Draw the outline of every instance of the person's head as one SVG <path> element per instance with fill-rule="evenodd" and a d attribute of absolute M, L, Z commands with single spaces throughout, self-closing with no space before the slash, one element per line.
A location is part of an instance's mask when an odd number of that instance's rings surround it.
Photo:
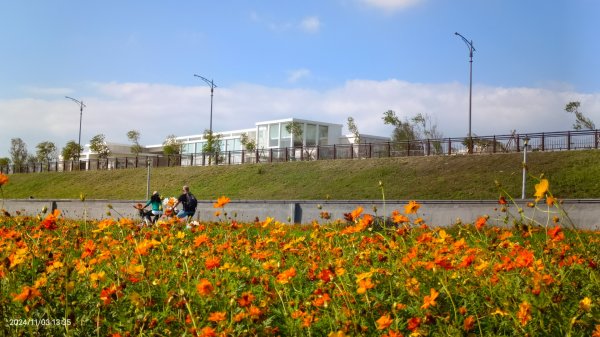
<path fill-rule="evenodd" d="M 161 201 L 161 199 L 159 193 L 156 191 L 154 191 L 151 197 L 151 201 Z"/>
<path fill-rule="evenodd" d="M 185 185 L 183 187 L 183 192 L 187 194 L 188 192 L 189 194 L 189 186 Z"/>

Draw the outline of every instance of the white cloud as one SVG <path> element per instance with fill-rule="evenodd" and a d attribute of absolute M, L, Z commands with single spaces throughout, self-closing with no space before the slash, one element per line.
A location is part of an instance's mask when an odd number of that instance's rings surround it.
<path fill-rule="evenodd" d="M 310 76 L 311 72 L 307 69 L 298 69 L 290 72 L 288 78 L 288 82 L 293 83 L 295 83 L 301 79 Z"/>
<path fill-rule="evenodd" d="M 308 33 L 318 33 L 321 27 L 321 23 L 320 19 L 316 16 L 312 16 L 306 17 L 299 21 L 293 20 L 286 20 L 282 21 L 280 20 L 274 21 L 261 17 L 257 12 L 253 11 L 248 15 L 251 21 L 258 24 L 263 25 L 272 31 L 280 33 L 295 30 L 299 30 Z"/>
<path fill-rule="evenodd" d="M 72 94 L 73 90 L 69 88 L 51 88 L 31 86 L 23 87 L 23 91 L 33 96 L 62 96 Z"/>
<path fill-rule="evenodd" d="M 363 3 L 369 6 L 375 7 L 390 12 L 404 9 L 409 7 L 414 6 L 425 1 L 426 0 L 359 0 Z"/>
<path fill-rule="evenodd" d="M 315 16 L 310 16 L 312 17 L 307 17 L 302 20 L 300 24 L 301 29 L 306 32 L 311 33 L 315 33 L 319 31 L 321 23 L 320 22 L 319 18 Z"/>
<path fill-rule="evenodd" d="M 468 131 L 468 86 L 456 83 L 430 84 L 413 83 L 397 80 L 378 81 L 352 80 L 341 86 L 324 91 L 305 89 L 287 89 L 248 84 L 216 88 L 214 94 L 213 129 L 219 131 L 252 128 L 256 122 L 291 117 L 310 119 L 345 125 L 347 117 L 353 116 L 361 133 L 390 136 L 392 128 L 384 125 L 381 118 L 384 111 L 392 109 L 402 118 L 409 118 L 418 113 L 427 113 L 433 117 L 446 138 L 465 136 Z M 115 83 L 95 83 L 87 95 L 79 98 L 88 106 L 83 110 L 82 143 L 87 143 L 95 134 L 104 133 L 109 141 L 127 143 L 126 131 L 134 129 L 141 131 L 141 144 L 160 144 L 169 133 L 181 136 L 200 134 L 209 127 L 210 103 L 210 89 L 206 86 L 182 86 L 146 83 Z M 508 134 L 513 130 L 523 133 L 570 130 L 575 118 L 563 110 L 566 103 L 575 100 L 581 101 L 581 112 L 600 125 L 600 93 L 586 94 L 565 90 L 514 87 L 508 88 L 475 85 L 473 89 L 472 132 L 480 136 Z M 62 99 L 0 99 L 0 110 L 5 119 L 0 124 L 0 157 L 8 156 L 11 138 L 21 137 L 28 145 L 31 152 L 39 142 L 50 140 L 60 148 L 69 140 L 77 140 L 79 125 L 79 108 L 72 102 Z M 8 120 L 7 116 L 17 116 Z"/>

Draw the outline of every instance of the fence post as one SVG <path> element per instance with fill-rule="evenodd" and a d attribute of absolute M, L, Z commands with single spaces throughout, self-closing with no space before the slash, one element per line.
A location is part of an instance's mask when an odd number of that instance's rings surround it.
<path fill-rule="evenodd" d="M 411 141 L 409 140 L 406 142 L 407 146 L 407 156 L 410 156 L 410 151 Z"/>
<path fill-rule="evenodd" d="M 545 151 L 545 136 L 543 132 L 541 135 L 541 150 L 544 151 Z"/>
<path fill-rule="evenodd" d="M 595 149 L 598 149 L 599 137 L 600 136 L 597 129 L 596 131 L 595 129 Z"/>
<path fill-rule="evenodd" d="M 353 143 L 350 143 L 350 159 L 354 159 L 354 154 Z"/>
<path fill-rule="evenodd" d="M 257 148 L 255 151 L 255 163 L 259 163 L 259 151 Z"/>
<path fill-rule="evenodd" d="M 448 138 L 448 155 L 451 155 L 451 138 Z"/>
<path fill-rule="evenodd" d="M 337 159 L 336 156 L 336 146 L 334 143 L 333 148 L 333 158 L 334 160 Z"/>
<path fill-rule="evenodd" d="M 321 146 L 317 145 L 316 154 L 316 160 L 319 160 L 320 156 L 320 147 Z"/>
<path fill-rule="evenodd" d="M 520 152 L 520 137 L 522 136 L 518 135 L 517 134 L 516 142 L 517 152 Z"/>
<path fill-rule="evenodd" d="M 571 148 L 571 133 L 569 130 L 567 133 L 567 150 L 570 150 Z"/>
<path fill-rule="evenodd" d="M 430 139 L 427 139 L 427 156 L 430 156 Z"/>
<path fill-rule="evenodd" d="M 369 154 L 368 158 L 372 158 L 372 143 L 367 144 L 370 146 L 368 148 Z"/>

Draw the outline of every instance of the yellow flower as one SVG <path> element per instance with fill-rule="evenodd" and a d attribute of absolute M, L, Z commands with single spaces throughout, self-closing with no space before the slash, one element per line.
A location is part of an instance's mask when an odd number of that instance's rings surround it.
<path fill-rule="evenodd" d="M 536 197 L 535 201 L 537 202 L 538 201 L 545 196 L 548 191 L 549 187 L 549 181 L 546 179 L 542 179 L 539 183 L 535 185 L 535 191 L 536 189 L 534 196 Z"/>
<path fill-rule="evenodd" d="M 592 301 L 589 297 L 586 297 L 580 301 L 579 304 L 579 308 L 587 312 L 591 311 Z"/>

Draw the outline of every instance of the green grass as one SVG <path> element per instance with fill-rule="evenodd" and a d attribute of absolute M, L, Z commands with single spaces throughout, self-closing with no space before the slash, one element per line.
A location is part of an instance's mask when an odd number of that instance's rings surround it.
<path fill-rule="evenodd" d="M 300 162 L 229 166 L 154 168 L 151 172 L 151 189 L 169 196 L 179 194 L 182 185 L 187 184 L 199 199 L 214 199 L 222 194 L 234 199 L 278 200 L 283 199 L 381 199 L 381 191 L 378 186 L 379 181 L 383 182 L 387 199 L 418 199 L 423 200 L 446 199 L 496 199 L 499 194 L 495 181 L 499 182 L 512 196 L 519 197 L 521 193 L 522 167 L 522 153 L 511 154 L 446 156 Z M 9 176 L 10 181 L 3 188 L 5 198 L 78 198 L 81 192 L 91 199 L 143 199 L 146 194 L 146 168 L 117 170 L 58 173 L 14 174 Z M 552 193 L 559 198 L 600 198 L 600 151 L 538 152 L 528 153 L 528 165 L 530 174 L 539 177 L 542 173 L 550 180 Z M 535 180 L 528 176 L 527 192 L 529 198 L 533 195 Z"/>

